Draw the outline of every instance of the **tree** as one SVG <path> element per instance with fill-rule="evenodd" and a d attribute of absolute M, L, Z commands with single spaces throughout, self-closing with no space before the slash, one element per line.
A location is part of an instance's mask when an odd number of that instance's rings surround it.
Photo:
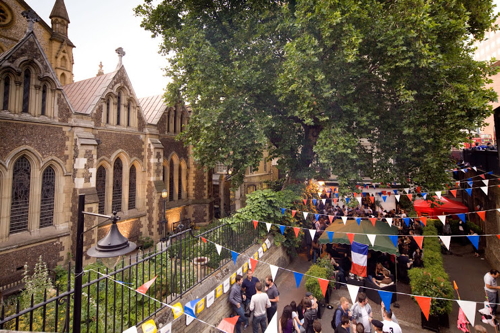
<path fill-rule="evenodd" d="M 495 19 L 491 0 L 397 0 L 328 0 L 274 0 L 165 0 L 156 5 L 148 0 L 136 8 L 136 14 L 143 17 L 142 26 L 156 36 L 162 36 L 161 52 L 169 55 L 170 65 L 166 73 L 172 77 L 166 96 L 170 103 L 187 102 L 192 110 L 192 117 L 181 138 L 193 148 L 195 158 L 208 168 L 222 162 L 231 168 L 235 182 L 241 181 L 247 168 L 257 166 L 264 150 L 268 150 L 270 158 L 278 158 L 280 167 L 290 180 L 300 181 L 330 172 L 338 176 L 344 184 L 352 184 L 362 176 L 369 176 L 378 181 L 416 182 L 429 188 L 440 189 L 450 176 L 445 170 L 452 166 L 449 156 L 450 149 L 466 139 L 463 130 L 480 127 L 492 110 L 488 103 L 497 97 L 493 90 L 484 87 L 495 70 L 490 63 L 473 61 L 473 42 L 482 38 Z"/>

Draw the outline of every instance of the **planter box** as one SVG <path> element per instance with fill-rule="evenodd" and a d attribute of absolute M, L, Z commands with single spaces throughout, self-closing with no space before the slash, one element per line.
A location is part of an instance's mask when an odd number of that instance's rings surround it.
<path fill-rule="evenodd" d="M 440 327 L 450 328 L 449 327 L 449 318 L 448 314 L 434 315 L 429 315 L 429 319 L 428 321 L 422 312 L 421 315 L 421 324 L 422 328 L 436 332 L 440 332 Z"/>

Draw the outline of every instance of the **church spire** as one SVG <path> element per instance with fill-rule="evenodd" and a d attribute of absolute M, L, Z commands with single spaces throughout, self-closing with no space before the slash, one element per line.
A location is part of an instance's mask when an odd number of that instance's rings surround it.
<path fill-rule="evenodd" d="M 65 5 L 64 0 L 56 0 L 53 8 L 49 17 L 51 20 L 52 25 L 52 29 L 57 33 L 61 34 L 66 37 L 68 36 L 67 33 L 68 25 L 70 22 L 68 13 Z"/>

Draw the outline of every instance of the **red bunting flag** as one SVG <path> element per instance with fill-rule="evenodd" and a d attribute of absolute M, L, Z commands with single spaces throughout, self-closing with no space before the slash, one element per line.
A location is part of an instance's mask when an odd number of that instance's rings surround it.
<path fill-rule="evenodd" d="M 373 203 L 375 202 L 375 197 L 371 196 L 369 198 L 372 204 Z"/>
<path fill-rule="evenodd" d="M 353 193 L 354 197 L 358 197 L 358 193 L 355 192 Z"/>
<path fill-rule="evenodd" d="M 427 226 L 427 217 L 421 217 L 419 218 L 420 220 L 424 225 L 425 226 Z"/>
<path fill-rule="evenodd" d="M 422 313 L 423 313 L 427 320 L 429 320 L 429 316 L 431 303 L 431 299 L 430 297 L 418 296 L 414 296 L 421 309 Z"/>
<path fill-rule="evenodd" d="M 255 271 L 256 268 L 258 263 L 258 260 L 254 259 L 255 258 L 250 258 L 250 264 L 252 271 Z"/>
<path fill-rule="evenodd" d="M 323 296 L 327 295 L 326 294 L 327 289 L 329 284 L 329 280 L 320 278 L 318 278 L 318 282 L 322 291 Z"/>
<path fill-rule="evenodd" d="M 298 227 L 294 227 L 293 229 L 295 233 L 295 235 L 297 238 L 300 231 L 300 228 Z"/>
<path fill-rule="evenodd" d="M 292 217 L 294 217 L 295 216 L 297 211 L 296 210 L 292 210 Z"/>
<path fill-rule="evenodd" d="M 354 240 L 355 234 L 351 233 L 346 233 L 347 236 L 351 244 L 352 244 L 352 243 Z"/>
<path fill-rule="evenodd" d="M 328 215 L 328 217 L 331 224 L 333 221 L 334 216 L 330 215 Z"/>
<path fill-rule="evenodd" d="M 331 193 L 327 193 L 327 197 L 330 198 L 331 197 Z"/>
<path fill-rule="evenodd" d="M 421 187 L 419 186 L 416 187 L 416 192 L 419 193 L 421 192 Z"/>
<path fill-rule="evenodd" d="M 206 243 L 207 243 L 207 239 L 203 237 L 200 237 L 203 242 Z"/>
<path fill-rule="evenodd" d="M 334 198 L 333 200 L 335 204 L 338 203 L 338 198 Z"/>
<path fill-rule="evenodd" d="M 456 199 L 457 191 L 457 190 L 450 190 L 450 192 Z"/>
<path fill-rule="evenodd" d="M 484 221 L 485 221 L 485 215 L 486 211 L 478 211 L 476 212 L 480 218 Z"/>
<path fill-rule="evenodd" d="M 305 205 L 307 205 L 307 199 L 303 199 L 304 206 Z"/>
<path fill-rule="evenodd" d="M 498 235 L 496 235 L 499 240 L 500 238 L 500 234 Z"/>
<path fill-rule="evenodd" d="M 377 218 L 369 218 L 369 219 L 371 222 L 373 226 L 375 226 Z"/>
<path fill-rule="evenodd" d="M 407 194 L 408 199 L 411 201 L 412 201 L 412 199 L 413 195 L 411 194 Z"/>
<path fill-rule="evenodd" d="M 156 275 L 154 278 L 149 281 L 145 283 L 141 286 L 136 289 L 136 291 L 142 294 L 146 294 L 146 293 L 150 287 L 155 281 L 157 277 Z"/>
<path fill-rule="evenodd" d="M 417 244 L 420 248 L 421 249 L 422 249 L 422 245 L 424 236 L 413 236 L 413 237 Z"/>
<path fill-rule="evenodd" d="M 485 175 L 483 174 L 478 175 L 483 179 L 485 179 Z"/>
<path fill-rule="evenodd" d="M 258 222 L 257 220 L 252 220 L 254 228 L 255 230 L 257 228 Z"/>

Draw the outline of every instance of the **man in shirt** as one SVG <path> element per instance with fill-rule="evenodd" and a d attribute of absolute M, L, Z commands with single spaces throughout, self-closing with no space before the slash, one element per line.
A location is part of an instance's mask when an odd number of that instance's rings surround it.
<path fill-rule="evenodd" d="M 392 311 L 389 309 L 385 308 L 383 311 L 383 322 L 382 320 L 383 326 L 383 332 L 398 333 L 402 333 L 402 330 L 399 324 L 398 324 L 392 320 Z"/>
<path fill-rule="evenodd" d="M 259 325 L 260 325 L 262 332 L 265 332 L 267 327 L 267 309 L 271 307 L 271 303 L 267 294 L 268 293 L 263 292 L 263 285 L 260 281 L 255 283 L 256 294 L 252 296 L 249 307 L 253 314 L 252 327 L 253 333 L 258 333 Z"/>
<path fill-rule="evenodd" d="M 484 289 L 486 294 L 492 311 L 492 315 L 495 316 L 496 314 L 497 305 L 498 301 L 498 292 L 499 286 L 497 286 L 497 282 L 496 280 L 497 278 L 500 274 L 498 270 L 494 269 L 493 269 L 489 271 L 491 272 L 486 273 L 484 277 L 484 281 L 485 285 Z"/>
<path fill-rule="evenodd" d="M 229 296 L 229 301 L 233 309 L 239 317 L 237 322 L 235 326 L 236 333 L 241 333 L 241 323 L 245 323 L 243 329 L 245 329 L 248 325 L 248 319 L 245 315 L 243 304 L 243 300 L 241 291 L 242 279 L 242 275 L 237 275 L 235 281 L 235 282 L 231 288 Z"/>
<path fill-rule="evenodd" d="M 352 322 L 353 324 L 352 331 L 356 333 L 356 327 L 358 323 L 363 324 L 364 332 L 371 333 L 371 326 L 372 316 L 373 316 L 371 307 L 368 303 L 368 299 L 365 293 L 359 292 L 357 299 L 358 301 L 353 305 L 351 309 L 352 315 Z"/>
<path fill-rule="evenodd" d="M 267 317 L 269 323 L 276 312 L 279 300 L 279 292 L 276 286 L 273 281 L 273 279 L 271 275 L 270 275 L 266 277 L 265 281 L 266 285 L 266 289 L 265 289 L 271 303 L 271 308 L 270 306 L 267 310 Z"/>
<path fill-rule="evenodd" d="M 335 332 L 336 333 L 349 333 L 349 329 L 350 321 L 348 316 L 342 316 L 340 321 L 340 325 L 336 327 Z"/>
<path fill-rule="evenodd" d="M 245 290 L 246 299 L 245 304 L 249 304 L 252 298 L 252 296 L 256 294 L 256 290 L 255 286 L 257 282 L 259 282 L 258 278 L 253 276 L 253 271 L 252 269 L 248 269 L 247 273 L 247 277 L 243 280 L 242 287 L 243 290 Z"/>
<path fill-rule="evenodd" d="M 346 297 L 341 297 L 340 299 L 340 303 L 338 307 L 339 311 L 334 311 L 334 315 L 335 327 L 337 327 L 341 326 L 342 317 L 350 317 L 349 308 L 349 302 Z"/>

